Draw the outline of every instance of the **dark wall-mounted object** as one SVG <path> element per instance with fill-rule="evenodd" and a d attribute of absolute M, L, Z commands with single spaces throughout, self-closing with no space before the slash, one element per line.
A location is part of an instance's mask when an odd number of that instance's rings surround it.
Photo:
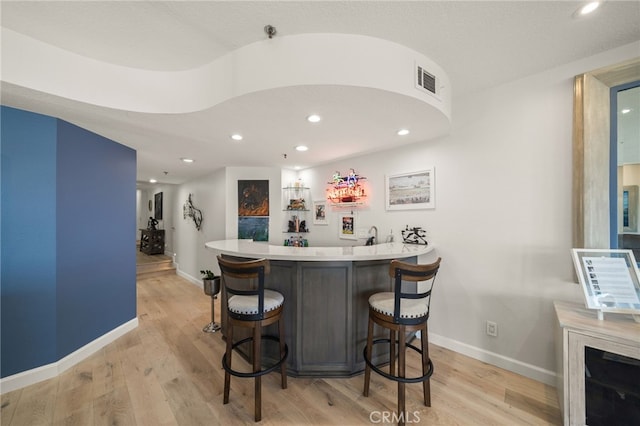
<path fill-rule="evenodd" d="M 183 205 L 183 216 L 185 220 L 188 217 L 192 218 L 197 230 L 201 230 L 201 224 L 203 219 L 201 210 L 197 209 L 193 204 L 192 199 L 192 194 L 189 194 L 187 202 Z"/>
<path fill-rule="evenodd" d="M 162 220 L 163 218 L 163 194 L 164 193 L 160 192 L 155 194 L 155 213 L 154 218 L 157 220 Z"/>

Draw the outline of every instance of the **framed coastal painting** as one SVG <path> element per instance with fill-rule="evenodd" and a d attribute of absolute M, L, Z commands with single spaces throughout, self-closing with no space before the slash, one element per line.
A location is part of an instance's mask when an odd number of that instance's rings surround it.
<path fill-rule="evenodd" d="M 435 182 L 434 167 L 430 167 L 423 170 L 419 171 L 387 175 L 385 188 L 386 196 L 386 210 L 394 210 L 427 209 L 435 208 Z"/>
<path fill-rule="evenodd" d="M 327 208 L 326 210 L 327 205 L 326 200 L 313 201 L 313 225 L 328 225 L 327 214 Z"/>

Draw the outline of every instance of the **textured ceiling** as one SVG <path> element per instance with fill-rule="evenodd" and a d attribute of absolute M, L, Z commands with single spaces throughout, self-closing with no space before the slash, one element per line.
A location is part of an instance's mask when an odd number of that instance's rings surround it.
<path fill-rule="evenodd" d="M 430 58 L 443 68 L 451 80 L 454 109 L 456 98 L 632 42 L 640 40 L 640 2 L 607 1 L 595 16 L 574 20 L 571 16 L 582 2 L 564 1 L 521 2 L 399 1 L 278 2 L 268 1 L 246 2 L 179 1 L 173 2 L 15 2 L 1 1 L 2 27 L 96 60 L 135 68 L 176 71 L 199 67 L 243 46 L 265 39 L 263 27 L 269 23 L 277 28 L 277 37 L 306 33 L 339 33 L 369 35 L 402 44 Z M 396 129 L 397 116 L 385 119 L 387 103 L 383 94 L 351 88 L 321 92 L 286 89 L 231 100 L 207 111 L 177 116 L 140 114 L 95 107 L 3 83 L 2 90 L 3 104 L 53 115 L 80 125 L 138 150 L 140 180 L 154 177 L 169 183 L 179 183 L 224 165 L 259 165 L 285 167 L 292 165 L 295 158 L 284 164 L 279 157 L 300 140 L 324 140 L 325 152 L 315 152 L 312 158 L 300 158 L 300 164 L 307 167 L 347 155 L 386 148 L 397 141 L 385 135 Z M 228 139 L 229 129 L 223 126 L 240 116 L 250 121 L 252 132 L 261 139 L 262 151 L 256 146 L 239 153 L 235 147 L 213 149 L 207 141 Z M 293 122 L 292 117 L 313 107 L 337 114 L 348 114 L 354 120 L 325 121 L 322 130 L 313 134 Z M 394 99 L 397 109 L 392 115 L 405 115 L 407 126 L 417 130 L 401 143 L 420 141 L 420 117 L 414 101 Z M 196 157 L 196 164 L 189 166 L 179 164 L 178 157 Z M 331 149 L 336 144 L 350 146 L 351 153 Z M 314 100 L 314 105 L 305 105 L 305 99 Z"/>

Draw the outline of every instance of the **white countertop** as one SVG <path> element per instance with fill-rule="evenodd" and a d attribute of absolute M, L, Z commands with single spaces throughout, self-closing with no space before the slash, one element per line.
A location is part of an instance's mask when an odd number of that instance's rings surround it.
<path fill-rule="evenodd" d="M 265 242 L 255 242 L 251 240 L 225 240 L 213 241 L 205 243 L 205 247 L 223 254 L 241 257 L 254 258 L 264 258 L 272 260 L 307 261 L 355 261 L 399 259 L 425 254 L 433 250 L 432 246 L 398 243 L 386 243 L 369 246 L 337 247 L 296 247 L 271 245 Z"/>

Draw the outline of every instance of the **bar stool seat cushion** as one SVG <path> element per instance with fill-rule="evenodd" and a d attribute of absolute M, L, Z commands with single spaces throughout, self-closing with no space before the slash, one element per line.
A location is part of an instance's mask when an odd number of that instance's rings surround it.
<path fill-rule="evenodd" d="M 419 299 L 402 299 L 400 302 L 400 318 L 419 318 L 427 315 L 429 310 L 428 301 L 427 297 Z M 382 292 L 371 295 L 369 299 L 369 305 L 374 311 L 393 317 L 394 313 L 394 292 Z"/>
<path fill-rule="evenodd" d="M 228 310 L 234 313 L 244 315 L 253 315 L 258 314 L 258 295 L 245 296 L 239 295 L 234 295 L 228 299 Z M 265 289 L 264 292 L 264 312 L 272 311 L 283 305 L 284 300 L 284 296 L 277 291 Z"/>

